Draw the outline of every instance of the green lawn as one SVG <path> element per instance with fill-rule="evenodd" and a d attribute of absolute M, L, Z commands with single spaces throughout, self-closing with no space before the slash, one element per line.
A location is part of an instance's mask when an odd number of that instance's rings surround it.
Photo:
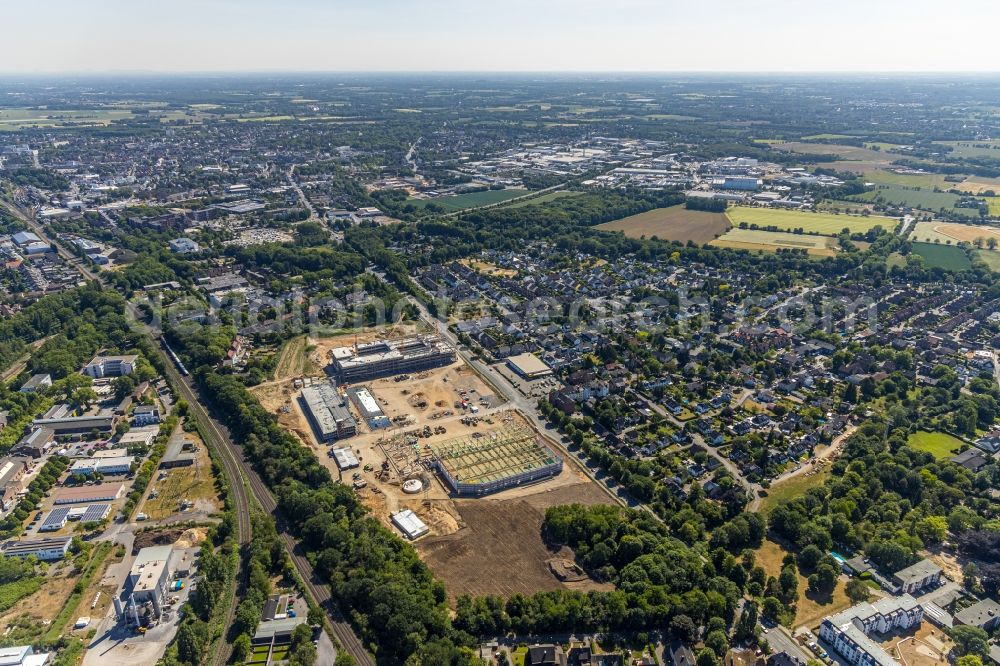
<path fill-rule="evenodd" d="M 1000 251 L 993 251 L 986 249 L 976 250 L 977 257 L 984 261 L 991 270 L 995 272 L 1000 272 Z"/>
<path fill-rule="evenodd" d="M 917 450 L 930 453 L 938 459 L 943 459 L 948 458 L 955 454 L 964 443 L 960 440 L 946 433 L 919 431 L 910 435 L 908 441 L 909 446 Z"/>
<path fill-rule="evenodd" d="M 780 230 L 791 231 L 801 228 L 804 232 L 826 235 L 838 235 L 845 227 L 853 233 L 864 233 L 879 225 L 888 230 L 893 230 L 898 223 L 894 219 L 876 216 L 864 217 L 779 209 L 741 207 L 737 206 L 729 209 L 726 213 L 735 228 L 744 222 L 762 229 L 772 227 Z"/>
<path fill-rule="evenodd" d="M 804 472 L 798 475 L 777 483 L 765 490 L 767 496 L 762 499 L 759 511 L 765 515 L 782 503 L 803 495 L 811 488 L 821 486 L 830 475 L 831 471 L 830 465 L 823 465 L 816 474 L 808 475 Z"/>
<path fill-rule="evenodd" d="M 876 188 L 850 198 L 859 201 L 872 201 L 879 200 L 888 204 L 912 207 L 932 211 L 947 210 L 959 215 L 973 217 L 975 212 L 971 209 L 955 209 L 955 203 L 960 199 L 957 195 L 944 192 L 936 192 L 930 189 L 911 188 L 900 185 L 880 185 Z"/>
<path fill-rule="evenodd" d="M 413 199 L 407 202 L 419 208 L 426 207 L 431 204 L 436 204 L 447 212 L 453 212 L 471 208 L 499 203 L 528 194 L 528 190 L 518 189 L 508 189 L 504 190 L 489 190 L 442 197 L 434 199 L 419 200 Z"/>
<path fill-rule="evenodd" d="M 512 209 L 531 205 L 542 204 L 564 198 L 579 196 L 581 192 L 563 190 L 559 190 L 536 197 L 528 199 L 517 201 L 504 208 L 507 209 Z"/>
<path fill-rule="evenodd" d="M 915 242 L 911 244 L 913 252 L 923 257 L 925 265 L 932 268 L 937 267 L 952 270 L 965 270 L 971 268 L 971 262 L 963 250 L 955 246 L 931 243 Z"/>

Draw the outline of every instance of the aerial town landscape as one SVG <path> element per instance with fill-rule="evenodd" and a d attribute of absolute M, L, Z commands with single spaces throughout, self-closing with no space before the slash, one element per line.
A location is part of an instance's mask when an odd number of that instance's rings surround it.
<path fill-rule="evenodd" d="M 35 74 L 29 69 L 0 77 L 0 666 L 821 666 L 1000 666 L 1000 79 L 991 74 L 675 74 L 525 73 L 248 72 L 221 66 L 225 73 Z"/>

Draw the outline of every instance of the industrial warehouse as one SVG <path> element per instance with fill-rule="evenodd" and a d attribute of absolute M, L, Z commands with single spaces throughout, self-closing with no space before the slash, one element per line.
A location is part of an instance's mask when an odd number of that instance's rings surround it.
<path fill-rule="evenodd" d="M 455 350 L 436 336 L 415 336 L 396 340 L 383 341 L 346 347 L 335 348 L 330 351 L 333 361 L 329 369 L 330 373 L 341 383 L 346 384 L 366 381 L 382 377 L 426 370 L 449 364 L 455 360 Z"/>
<path fill-rule="evenodd" d="M 428 445 L 433 455 L 431 463 L 454 494 L 460 496 L 479 497 L 537 481 L 557 475 L 562 471 L 563 462 L 541 439 L 537 434 L 527 427 L 511 426 L 491 432 L 478 433 Z"/>
<path fill-rule="evenodd" d="M 303 389 L 300 398 L 300 404 L 319 442 L 328 442 L 353 436 L 357 434 L 357 422 L 351 413 L 344 399 L 339 393 L 334 385 L 328 382 L 323 382 Z"/>

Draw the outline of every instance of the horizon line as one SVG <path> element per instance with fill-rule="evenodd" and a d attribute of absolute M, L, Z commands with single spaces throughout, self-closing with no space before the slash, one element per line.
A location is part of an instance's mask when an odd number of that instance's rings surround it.
<path fill-rule="evenodd" d="M 599 76 L 616 75 L 620 76 L 711 75 L 736 76 L 923 76 L 941 75 L 962 76 L 1000 76 L 1000 69 L 990 70 L 818 70 L 723 70 L 719 69 L 691 70 L 535 70 L 466 70 L 436 69 L 414 70 L 378 69 L 364 70 L 311 70 L 279 69 L 211 70 L 106 69 L 102 70 L 46 70 L 36 71 L 20 70 L 0 71 L 0 76 L 32 77 L 65 76 L 224 76 L 273 75 L 388 75 L 408 76 L 431 75 L 475 75 L 518 76 L 581 75 Z"/>

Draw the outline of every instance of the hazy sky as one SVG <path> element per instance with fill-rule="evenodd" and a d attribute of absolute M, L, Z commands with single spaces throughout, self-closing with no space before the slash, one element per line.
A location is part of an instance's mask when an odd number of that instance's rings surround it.
<path fill-rule="evenodd" d="M 536 0 L 21 0 L 2 3 L 4 28 L 0 32 L 0 71 L 19 72 L 150 70 L 161 71 L 362 71 L 366 70 L 553 71 L 1000 71 L 1000 53 L 992 34 L 1000 13 L 999 0 Z"/>

